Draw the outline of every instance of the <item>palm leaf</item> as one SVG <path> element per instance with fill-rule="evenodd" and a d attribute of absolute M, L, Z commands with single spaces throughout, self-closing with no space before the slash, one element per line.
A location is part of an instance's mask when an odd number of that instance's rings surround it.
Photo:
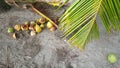
<path fill-rule="evenodd" d="M 91 39 L 99 38 L 100 36 L 99 30 L 96 22 L 96 18 L 99 13 L 99 17 L 100 16 L 107 31 L 110 32 L 112 28 L 116 30 L 120 30 L 120 11 L 119 13 L 120 7 L 120 3 L 119 5 L 120 1 L 118 0 L 76 0 L 66 11 L 61 17 L 59 20 L 60 24 L 60 30 L 64 31 L 63 32 L 63 37 L 68 39 L 69 42 L 74 46 L 76 46 L 80 48 L 80 49 L 84 49 L 87 42 L 93 40 Z"/>

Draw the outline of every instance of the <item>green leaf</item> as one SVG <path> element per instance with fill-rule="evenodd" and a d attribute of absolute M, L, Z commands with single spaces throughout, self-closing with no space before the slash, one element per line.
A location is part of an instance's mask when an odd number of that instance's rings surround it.
<path fill-rule="evenodd" d="M 84 49 L 85 48 L 85 44 L 89 41 L 92 39 L 90 38 L 99 38 L 99 31 L 96 25 L 95 20 L 95 15 L 94 18 L 91 20 L 80 29 L 78 31 L 74 36 L 69 39 L 69 43 L 70 41 L 72 45 L 77 45 L 77 47 L 81 48 L 79 49 Z"/>
<path fill-rule="evenodd" d="M 119 30 L 120 28 L 120 13 L 119 11 L 120 7 L 120 3 L 119 5 L 120 1 L 118 0 L 108 0 L 110 1 L 106 0 L 76 0 L 66 11 L 61 17 L 59 20 L 60 24 L 59 23 L 60 27 L 61 28 L 59 29 L 63 31 L 63 37 L 68 39 L 69 42 L 74 46 L 76 46 L 80 48 L 80 49 L 84 49 L 87 42 L 92 40 L 96 38 L 99 38 L 100 36 L 99 30 L 96 22 L 96 18 L 99 13 L 99 17 L 100 16 L 107 31 L 110 32 L 112 28 L 116 30 Z"/>
<path fill-rule="evenodd" d="M 120 30 L 119 28 L 120 26 L 120 11 L 119 13 L 120 7 L 120 3 L 119 5 L 120 1 L 118 0 L 108 0 L 110 1 L 106 0 L 103 0 L 103 2 L 101 6 L 99 14 L 103 22 L 104 26 L 105 26 L 107 31 L 110 32 L 113 27 L 114 30 L 118 30 L 116 31 Z"/>

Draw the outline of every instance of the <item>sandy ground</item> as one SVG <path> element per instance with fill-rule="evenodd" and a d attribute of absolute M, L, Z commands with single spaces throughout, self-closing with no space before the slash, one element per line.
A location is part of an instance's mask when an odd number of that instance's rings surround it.
<path fill-rule="evenodd" d="M 81 51 L 77 48 L 73 47 L 70 46 L 69 43 L 62 39 L 60 36 L 61 33 L 57 31 L 53 32 L 50 32 L 47 28 L 43 30 L 43 32 L 35 36 L 31 37 L 29 34 L 29 32 L 21 32 L 20 37 L 16 40 L 15 41 L 12 37 L 12 34 L 8 34 L 7 31 L 8 27 L 10 27 L 18 23 L 25 23 L 23 22 L 28 21 L 35 20 L 36 18 L 40 18 L 41 16 L 27 10 L 21 10 L 16 8 L 12 8 L 10 11 L 2 13 L 0 13 L 0 68 L 6 68 L 6 65 L 9 64 L 9 68 L 119 68 L 120 66 L 120 32 L 116 33 L 114 32 L 111 34 L 107 34 L 105 31 L 104 27 L 100 24 L 101 22 L 98 16 L 98 23 L 100 28 L 101 34 L 101 39 L 90 42 L 86 47 L 86 49 L 85 51 Z M 118 58 L 118 62 L 114 64 L 110 64 L 107 60 L 107 56 L 109 53 L 113 53 L 117 54 Z M 8 58 L 6 55 L 6 47 L 8 47 Z M 8 60 L 8 64 L 7 62 Z"/>

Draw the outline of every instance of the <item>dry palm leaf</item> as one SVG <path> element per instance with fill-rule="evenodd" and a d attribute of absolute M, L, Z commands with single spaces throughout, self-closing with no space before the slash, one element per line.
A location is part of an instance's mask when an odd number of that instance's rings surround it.
<path fill-rule="evenodd" d="M 55 13 L 56 7 L 54 6 L 58 6 L 61 4 L 61 0 L 55 0 L 53 3 L 53 0 L 4 0 L 10 5 L 14 5 L 21 8 L 28 8 L 28 7 L 42 16 L 48 20 L 52 23 L 54 24 L 54 26 L 58 27 L 57 23 L 58 25 L 58 21 L 57 21 L 60 16 L 56 15 Z M 62 4 L 62 6 L 66 3 L 66 0 L 65 3 Z M 61 6 L 59 7 L 60 9 Z"/>

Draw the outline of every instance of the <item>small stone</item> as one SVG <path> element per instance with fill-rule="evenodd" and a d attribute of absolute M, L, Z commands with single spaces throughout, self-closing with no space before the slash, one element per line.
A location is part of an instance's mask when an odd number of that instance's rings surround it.
<path fill-rule="evenodd" d="M 45 27 L 44 24 L 41 24 L 40 27 L 43 28 Z"/>
<path fill-rule="evenodd" d="M 52 32 L 56 30 L 57 28 L 54 26 L 50 28 L 51 33 Z"/>
<path fill-rule="evenodd" d="M 42 25 L 43 24 L 46 22 L 46 19 L 44 18 L 40 18 L 39 21 Z"/>
<path fill-rule="evenodd" d="M 40 33 L 42 30 L 42 28 L 38 25 L 36 23 L 35 29 L 37 33 Z"/>
<path fill-rule="evenodd" d="M 25 23 L 25 25 L 31 26 L 30 25 L 30 24 L 27 20 Z"/>
<path fill-rule="evenodd" d="M 51 29 L 49 28 L 53 27 L 53 24 L 51 22 L 47 22 L 47 28 Z"/>
<path fill-rule="evenodd" d="M 22 26 L 21 24 L 21 28 L 24 32 L 25 29 L 27 31 L 29 28 L 29 26 L 24 24 Z"/>
<path fill-rule="evenodd" d="M 35 31 L 31 31 L 30 34 L 31 36 L 35 36 L 36 34 L 36 32 Z"/>
<path fill-rule="evenodd" d="M 13 33 L 13 38 L 16 39 L 17 39 L 17 37 L 16 33 Z"/>
<path fill-rule="evenodd" d="M 29 30 L 35 31 L 35 26 L 31 26 L 33 25 L 29 26 Z"/>
<path fill-rule="evenodd" d="M 33 21 L 31 21 L 30 24 L 34 26 L 37 24 Z"/>
<path fill-rule="evenodd" d="M 14 26 L 14 29 L 18 31 L 22 30 L 21 29 L 21 25 L 18 24 Z"/>

